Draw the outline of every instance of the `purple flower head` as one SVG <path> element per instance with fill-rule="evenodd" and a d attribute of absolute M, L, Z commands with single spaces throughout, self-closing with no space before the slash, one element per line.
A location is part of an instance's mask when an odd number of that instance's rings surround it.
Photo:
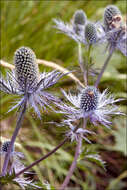
<path fill-rule="evenodd" d="M 20 152 L 15 151 L 15 147 L 13 145 L 13 149 L 11 150 L 10 161 L 10 165 L 8 169 L 9 176 L 10 174 L 11 176 L 14 172 L 15 174 L 19 172 L 25 168 L 24 164 L 21 161 L 21 159 L 24 159 L 24 154 Z M 30 179 L 26 178 L 22 175 L 20 175 L 20 176 L 13 179 L 13 182 L 18 184 L 23 190 L 25 190 L 25 187 L 29 186 L 33 189 L 36 188 L 40 188 L 31 181 L 33 180 L 28 180 Z M 5 141 L 2 145 L 0 151 L 0 155 L 1 157 L 5 157 L 5 156 L 7 153 L 10 143 L 10 141 Z M 30 173 L 29 171 L 28 173 Z"/>
<path fill-rule="evenodd" d="M 87 17 L 84 11 L 82 10 L 78 10 L 74 13 L 72 21 L 72 25 L 74 30 L 77 35 L 80 35 L 81 33 L 84 29 L 84 27 L 87 21 Z"/>
<path fill-rule="evenodd" d="M 126 57 L 127 55 L 127 29 L 123 21 L 122 16 L 120 11 L 117 7 L 113 5 L 110 5 L 106 7 L 104 14 L 104 28 L 106 37 L 108 41 L 109 51 L 112 51 L 113 49 L 117 49 L 121 51 Z"/>
<path fill-rule="evenodd" d="M 114 28 L 116 26 L 113 24 L 117 23 L 120 23 L 122 20 L 122 16 L 120 10 L 118 9 L 119 8 L 113 5 L 109 5 L 105 8 L 104 15 L 104 20 L 105 30 L 108 31 Z"/>
<path fill-rule="evenodd" d="M 115 100 L 111 94 L 110 96 L 106 88 L 101 94 L 99 91 L 96 87 L 92 86 L 88 86 L 81 90 L 81 92 L 77 95 L 72 95 L 71 93 L 67 94 L 64 90 L 62 91 L 64 95 L 67 99 L 69 101 L 68 104 L 57 104 L 60 110 L 60 111 L 58 112 L 63 113 L 66 115 L 68 121 L 71 122 L 78 120 L 82 118 L 89 118 L 91 122 L 95 125 L 99 125 L 97 124 L 99 123 L 107 127 L 108 127 L 111 125 L 110 116 L 113 115 L 125 115 L 119 111 L 117 106 L 114 104 L 117 102 L 121 100 L 122 99 L 119 99 Z"/>
<path fill-rule="evenodd" d="M 88 44 L 92 44 L 96 43 L 98 39 L 96 27 L 94 23 L 92 23 L 88 22 L 85 27 L 85 34 L 84 32 L 85 36 L 85 40 L 86 39 Z"/>
<path fill-rule="evenodd" d="M 21 96 L 21 98 L 19 102 L 8 111 L 10 111 L 17 107 L 22 105 L 27 98 L 27 104 L 34 108 L 35 111 L 40 118 L 40 112 L 39 108 L 43 108 L 46 109 L 46 106 L 51 106 L 49 105 L 53 102 L 58 102 L 59 100 L 51 94 L 45 90 L 57 83 L 57 81 L 65 74 L 60 74 L 62 73 L 55 71 L 57 70 L 48 73 L 44 72 L 40 74 L 39 71 L 38 66 L 36 62 L 36 57 L 34 53 L 30 48 L 26 47 L 20 47 L 15 53 L 14 60 L 15 68 L 13 72 L 12 73 L 8 73 L 7 76 L 6 80 L 1 75 L 0 82 L 0 90 L 4 92 L 9 94 L 13 94 Z"/>
<path fill-rule="evenodd" d="M 95 23 L 92 23 L 86 20 L 85 24 L 84 25 L 78 24 L 76 25 L 74 22 L 74 20 L 72 20 L 72 23 L 65 23 L 61 20 L 54 19 L 55 24 L 56 24 L 55 28 L 56 28 L 74 40 L 78 43 L 81 43 L 85 45 L 96 44 L 101 43 L 106 41 L 106 39 L 104 39 L 105 35 L 105 33 L 103 27 L 99 22 Z"/>
<path fill-rule="evenodd" d="M 13 145 L 13 148 L 12 148 L 10 157 L 11 167 L 9 170 L 10 175 L 12 172 L 13 174 L 13 170 L 14 170 L 16 174 L 18 172 L 24 168 L 24 163 L 23 165 L 20 161 L 20 159 L 23 159 L 24 157 L 23 153 L 15 151 L 15 147 Z M 6 157 L 5 156 L 7 153 L 10 143 L 10 141 L 5 141 L 2 145 L 0 151 L 0 156 Z"/>

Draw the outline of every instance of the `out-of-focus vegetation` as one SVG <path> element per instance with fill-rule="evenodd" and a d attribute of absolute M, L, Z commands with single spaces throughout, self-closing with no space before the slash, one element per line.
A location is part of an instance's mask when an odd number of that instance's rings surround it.
<path fill-rule="evenodd" d="M 37 58 L 43 59 L 55 62 L 63 67 L 67 68 L 70 70 L 75 69 L 79 71 L 78 65 L 77 46 L 75 42 L 63 34 L 57 33 L 53 26 L 54 24 L 52 20 L 54 18 L 60 18 L 65 21 L 69 21 L 74 13 L 78 9 L 83 9 L 86 13 L 89 19 L 95 21 L 102 20 L 105 5 L 114 4 L 119 7 L 124 17 L 126 13 L 126 1 L 119 0 L 96 1 L 94 0 L 84 1 L 20 1 L 1 1 L 1 59 L 10 63 L 13 63 L 13 57 L 15 50 L 21 46 L 27 46 L 31 48 L 35 51 Z M 92 145 L 83 142 L 83 147 L 87 148 L 91 147 L 93 151 L 98 151 L 102 157 L 103 160 L 107 162 L 106 167 L 106 171 L 99 167 L 95 164 L 85 159 L 79 160 L 77 169 L 76 169 L 69 186 L 74 187 L 79 187 L 79 189 L 90 190 L 125 190 L 127 187 L 126 178 L 127 180 L 127 163 L 126 140 L 126 122 L 125 117 L 118 117 L 112 119 L 113 123 L 112 130 L 107 130 L 100 126 L 98 127 L 88 126 L 98 134 L 95 136 L 91 137 Z M 48 124 L 47 121 L 55 121 L 60 122 L 62 116 L 49 111 L 42 113 L 42 122 L 38 119 L 32 110 L 29 110 L 26 116 L 19 134 L 17 140 L 22 146 L 16 148 L 25 154 L 26 158 L 23 162 L 27 165 L 54 148 L 64 137 L 64 129 L 51 124 Z M 47 181 L 58 190 L 59 186 L 63 181 L 68 171 L 70 165 L 73 159 L 75 144 L 70 142 L 64 146 L 56 153 L 32 169 L 39 175 L 30 175 L 33 180 Z M 100 90 L 107 88 L 118 98 L 121 97 L 126 97 L 126 68 L 127 70 L 126 59 L 120 52 L 115 52 L 105 72 L 100 84 Z M 1 125 L 1 136 L 7 138 L 11 138 L 15 126 L 17 115 L 16 111 L 6 113 L 15 100 L 15 97 L 1 93 L 1 111 L 0 115 Z M 54 94 L 61 97 L 60 88 L 75 91 L 76 89 L 76 85 L 74 81 L 68 77 L 64 77 L 57 85 L 51 89 Z M 101 68 L 107 55 L 105 52 L 105 46 L 94 47 L 93 55 L 95 66 Z M 50 68 L 40 64 L 40 72 L 52 70 Z M 125 100 L 120 105 L 121 110 L 125 112 Z M 5 190 L 19 189 L 17 187 L 8 186 Z M 0 68 L 4 74 L 9 69 L 2 67 Z M 75 72 L 75 75 L 82 80 L 80 72 Z"/>

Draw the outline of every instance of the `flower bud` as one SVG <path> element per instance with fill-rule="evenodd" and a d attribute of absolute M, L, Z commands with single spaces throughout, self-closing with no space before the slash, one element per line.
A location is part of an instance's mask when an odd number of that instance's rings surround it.
<path fill-rule="evenodd" d="M 80 104 L 80 108 L 84 110 L 86 112 L 93 111 L 97 108 L 98 100 L 99 92 L 96 87 L 89 86 L 87 87 L 82 91 L 81 95 Z"/>
<path fill-rule="evenodd" d="M 104 13 L 104 21 L 105 29 L 108 30 L 112 28 L 112 25 L 114 25 L 114 22 L 120 22 L 122 19 L 121 13 L 119 9 L 117 9 L 119 8 L 113 5 L 110 5 L 106 7 Z"/>
<path fill-rule="evenodd" d="M 89 23 L 86 24 L 85 29 L 85 39 L 87 40 L 88 44 L 92 44 L 96 43 L 97 39 L 97 33 L 96 28 L 94 24 L 89 22 Z"/>
<path fill-rule="evenodd" d="M 85 25 L 87 19 L 86 15 L 83 10 L 77 10 L 74 14 L 74 24 L 75 24 L 78 25 L 76 24 Z"/>
<path fill-rule="evenodd" d="M 36 62 L 36 57 L 34 53 L 30 48 L 26 47 L 22 47 L 17 50 L 16 50 L 14 58 L 15 69 L 15 73 L 17 81 L 20 87 L 22 87 L 24 90 L 24 87 L 29 86 L 33 86 L 37 84 L 39 76 L 39 71 L 38 66 Z"/>

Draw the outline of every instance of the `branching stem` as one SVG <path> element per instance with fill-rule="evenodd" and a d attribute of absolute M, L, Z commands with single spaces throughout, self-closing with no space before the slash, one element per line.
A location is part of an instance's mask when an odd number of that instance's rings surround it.
<path fill-rule="evenodd" d="M 42 157 L 31 164 L 27 167 L 22 170 L 16 174 L 15 179 L 17 177 L 28 170 L 34 166 L 38 164 L 42 161 L 46 159 L 48 157 L 54 153 L 62 146 L 63 146 L 68 139 L 68 137 L 66 137 L 60 144 L 51 151 Z"/>

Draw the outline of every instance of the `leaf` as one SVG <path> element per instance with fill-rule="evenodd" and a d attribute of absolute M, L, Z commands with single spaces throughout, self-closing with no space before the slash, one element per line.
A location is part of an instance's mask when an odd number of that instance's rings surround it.
<path fill-rule="evenodd" d="M 82 159 L 88 160 L 88 161 L 96 163 L 96 164 L 104 169 L 105 169 L 105 161 L 102 160 L 101 157 L 97 152 L 89 150 L 90 149 L 85 148 L 81 154 L 79 159 L 81 160 Z"/>

